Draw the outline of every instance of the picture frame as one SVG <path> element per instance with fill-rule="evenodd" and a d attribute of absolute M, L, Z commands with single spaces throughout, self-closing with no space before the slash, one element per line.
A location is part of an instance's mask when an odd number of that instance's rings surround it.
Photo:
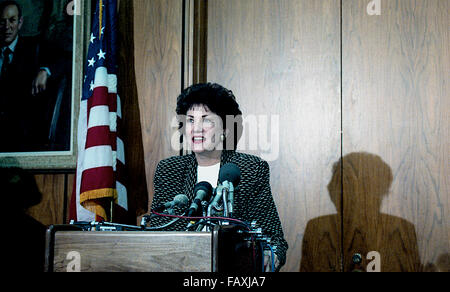
<path fill-rule="evenodd" d="M 0 152 L 0 167 L 16 167 L 31 170 L 56 171 L 60 170 L 65 171 L 75 170 L 77 162 L 77 135 L 79 108 L 82 92 L 84 76 L 85 57 L 89 43 L 89 39 L 91 20 L 91 1 L 67 0 L 58 9 L 63 9 L 69 16 L 73 17 L 73 35 L 72 64 L 71 68 L 72 72 L 70 81 L 65 81 L 70 87 L 71 92 L 70 109 L 64 118 L 70 119 L 70 124 L 67 119 L 64 125 L 71 124 L 63 130 L 71 132 L 66 134 L 64 148 L 61 150 L 47 149 L 36 151 L 8 151 Z"/>

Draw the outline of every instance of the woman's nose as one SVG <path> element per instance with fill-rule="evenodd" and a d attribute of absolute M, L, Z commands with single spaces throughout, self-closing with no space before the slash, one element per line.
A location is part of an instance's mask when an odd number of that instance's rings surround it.
<path fill-rule="evenodd" d="M 203 125 L 202 121 L 198 120 L 196 121 L 194 121 L 194 123 L 193 128 L 194 132 L 201 132 L 199 133 L 203 132 Z"/>

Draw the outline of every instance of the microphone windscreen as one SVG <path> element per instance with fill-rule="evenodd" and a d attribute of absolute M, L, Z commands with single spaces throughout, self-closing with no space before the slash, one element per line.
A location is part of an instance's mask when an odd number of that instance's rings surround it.
<path fill-rule="evenodd" d="M 208 182 L 204 181 L 200 181 L 202 182 L 197 183 L 194 188 L 194 195 L 196 195 L 199 190 L 200 190 L 204 191 L 206 195 L 202 200 L 209 200 L 212 195 L 213 190 L 212 185 Z"/>
<path fill-rule="evenodd" d="M 187 196 L 183 194 L 180 194 L 175 196 L 173 201 L 175 206 L 176 205 L 179 206 L 181 208 L 187 207 L 189 200 Z"/>
<path fill-rule="evenodd" d="M 232 163 L 227 163 L 221 167 L 219 173 L 219 183 L 223 183 L 225 181 L 232 182 L 233 186 L 237 186 L 238 185 L 240 181 L 241 173 L 239 168 L 236 164 Z"/>

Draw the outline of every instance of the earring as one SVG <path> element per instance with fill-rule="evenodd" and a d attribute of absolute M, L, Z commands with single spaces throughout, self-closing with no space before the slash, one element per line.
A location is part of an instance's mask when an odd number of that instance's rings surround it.
<path fill-rule="evenodd" d="M 225 134 L 221 134 L 220 139 L 222 142 L 224 141 L 226 137 Z"/>

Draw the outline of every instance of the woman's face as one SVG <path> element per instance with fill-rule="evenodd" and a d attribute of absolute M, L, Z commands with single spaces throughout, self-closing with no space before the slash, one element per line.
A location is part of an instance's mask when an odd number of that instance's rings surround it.
<path fill-rule="evenodd" d="M 221 136 L 224 132 L 222 119 L 216 114 L 209 110 L 209 109 L 206 105 L 200 104 L 202 105 L 195 105 L 186 112 L 186 136 L 189 149 L 196 153 L 200 153 L 207 151 L 220 150 L 222 145 Z"/>

